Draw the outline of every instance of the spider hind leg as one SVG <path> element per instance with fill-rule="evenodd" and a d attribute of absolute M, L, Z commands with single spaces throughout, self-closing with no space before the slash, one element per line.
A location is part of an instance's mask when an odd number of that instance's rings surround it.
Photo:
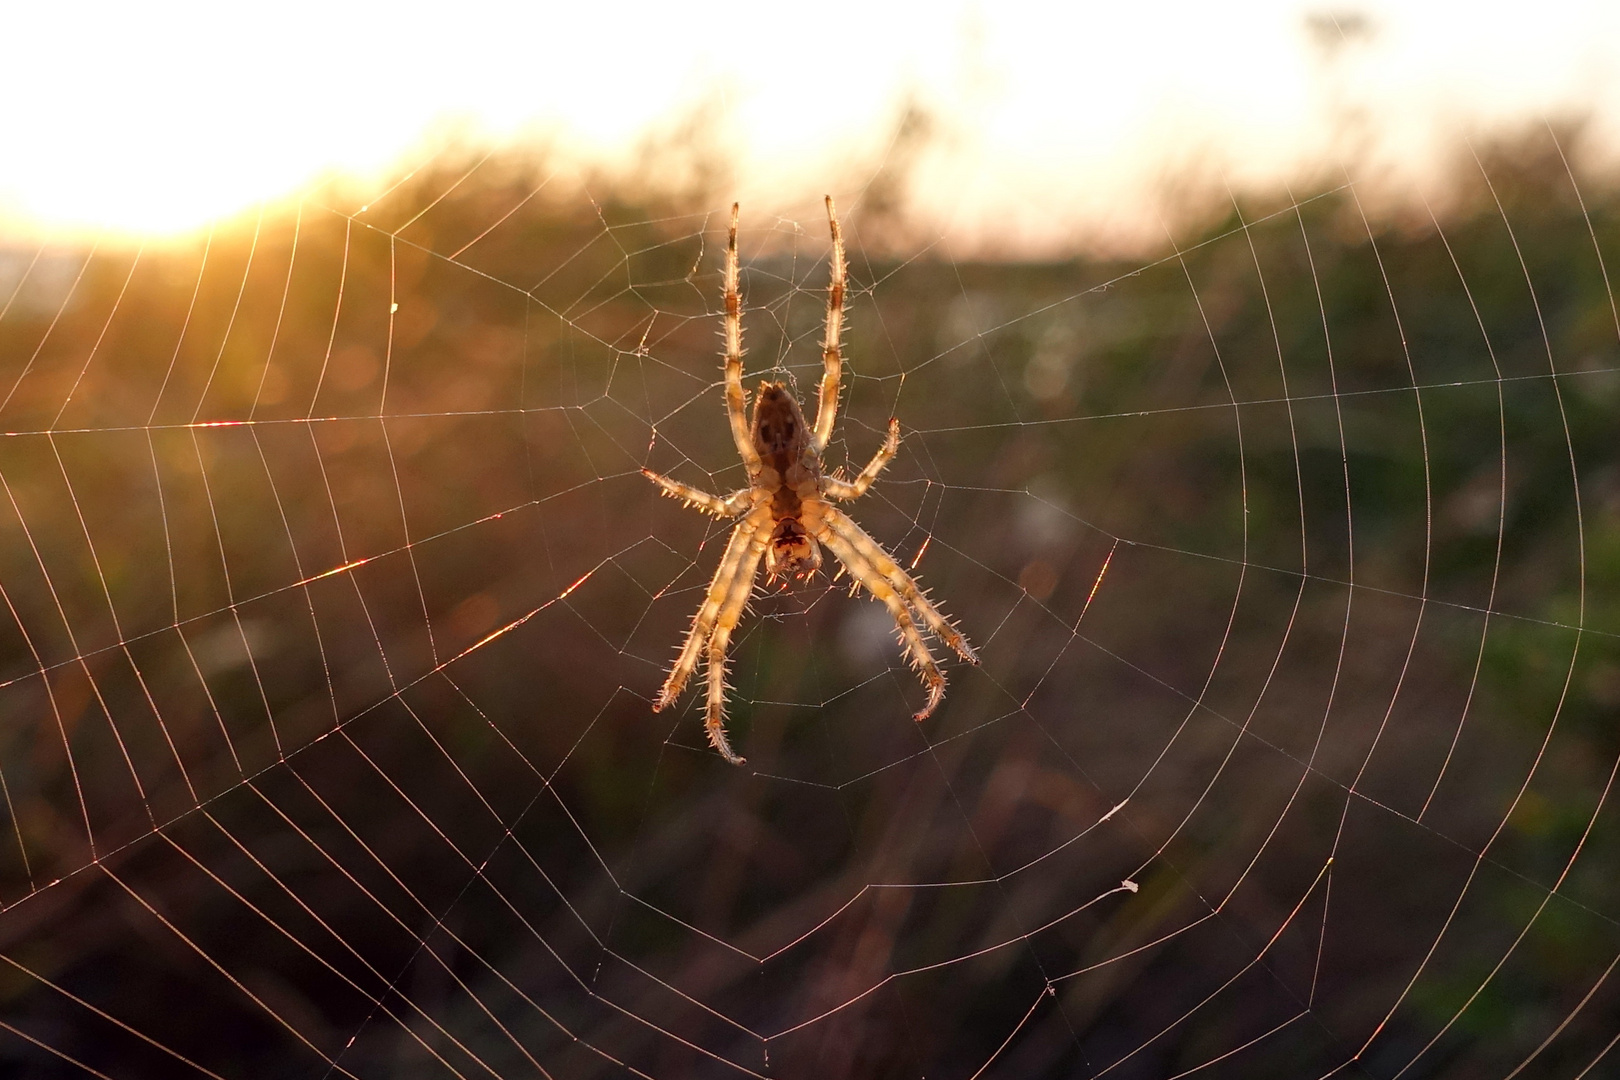
<path fill-rule="evenodd" d="M 653 704 L 653 711 L 662 711 L 678 698 L 696 667 L 717 625 L 729 614 L 733 627 L 751 590 L 766 533 L 759 515 L 743 519 L 733 530 L 725 551 L 710 583 L 704 603 L 700 606 L 678 656 Z M 731 611 L 731 598 L 740 578 L 744 579 L 742 600 Z"/>
<path fill-rule="evenodd" d="M 923 596 L 913 581 L 878 544 L 846 515 L 828 505 L 823 511 L 824 530 L 819 537 L 845 566 L 852 578 L 885 605 L 895 622 L 900 641 L 913 668 L 918 672 L 927 693 L 926 705 L 913 716 L 918 722 L 928 718 L 942 700 L 946 681 L 920 631 L 918 617 L 963 657 L 976 663 L 977 659 L 965 640 Z"/>
<path fill-rule="evenodd" d="M 746 609 L 765 544 L 756 528 L 749 536 L 747 546 L 740 556 L 736 572 L 727 586 L 727 594 L 718 612 L 708 644 L 707 700 L 705 718 L 705 727 L 711 746 L 733 765 L 742 765 L 746 760 L 735 753 L 731 747 L 724 728 L 725 682 L 726 654 L 731 634 Z"/>

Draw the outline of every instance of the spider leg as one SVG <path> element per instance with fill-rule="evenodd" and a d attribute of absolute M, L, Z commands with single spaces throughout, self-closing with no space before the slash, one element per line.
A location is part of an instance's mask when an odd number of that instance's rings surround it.
<path fill-rule="evenodd" d="M 750 504 L 751 489 L 745 487 L 724 498 L 664 476 L 647 469 L 641 469 L 642 475 L 660 486 L 664 493 L 706 513 L 722 518 L 735 517 L 747 510 Z"/>
<path fill-rule="evenodd" d="M 897 419 L 891 418 L 884 441 L 874 456 L 852 483 L 830 476 L 823 476 L 821 487 L 824 494 L 836 500 L 846 501 L 858 498 L 866 492 L 876 478 L 896 454 L 899 444 L 899 424 Z"/>
<path fill-rule="evenodd" d="M 912 612 L 965 659 L 976 664 L 978 659 L 962 636 L 927 599 L 906 572 L 867 534 L 849 517 L 830 505 L 821 504 L 820 515 L 824 524 L 817 537 L 830 548 L 849 571 L 852 577 L 885 604 L 896 624 L 902 644 L 928 692 L 927 704 L 914 717 L 920 721 L 929 717 L 944 696 L 945 680 L 920 632 Z"/>
<path fill-rule="evenodd" d="M 672 667 L 653 705 L 654 712 L 668 707 L 680 694 L 696 666 L 730 592 L 731 586 L 753 547 L 763 548 L 760 531 L 769 525 L 769 508 L 765 507 L 744 519 L 734 528 L 723 556 L 710 583 L 705 601 L 698 610 L 675 663 Z"/>
<path fill-rule="evenodd" d="M 814 426 L 814 448 L 818 454 L 824 451 L 831 437 L 837 415 L 842 363 L 840 340 L 843 323 L 843 308 L 846 288 L 847 270 L 843 241 L 831 195 L 825 199 L 833 245 L 823 346 L 824 374 L 820 384 L 817 415 Z"/>
<path fill-rule="evenodd" d="M 705 724 L 711 746 L 733 765 L 742 765 L 746 761 L 732 750 L 724 728 L 725 680 L 726 654 L 731 634 L 746 608 L 769 535 L 766 525 L 752 531 L 729 585 L 729 593 L 718 613 L 708 645 L 708 688 Z"/>
<path fill-rule="evenodd" d="M 965 638 L 955 627 L 932 603 L 916 583 L 884 550 L 880 545 L 845 513 L 833 506 L 823 503 L 820 512 L 828 528 L 850 546 L 861 552 L 877 571 L 905 600 L 933 633 L 967 662 L 974 664 L 979 662 L 976 654 Z"/>
<path fill-rule="evenodd" d="M 761 462 L 754 445 L 746 411 L 747 398 L 742 384 L 742 369 L 741 305 L 737 243 L 739 207 L 735 202 L 732 207 L 725 267 L 724 288 L 725 319 L 724 328 L 725 349 L 724 374 L 726 404 L 730 429 L 738 452 L 751 478 L 758 472 Z"/>
<path fill-rule="evenodd" d="M 902 645 L 914 669 L 918 672 L 927 692 L 927 700 L 923 708 L 913 715 L 915 720 L 922 721 L 932 713 L 943 698 L 946 681 L 919 630 L 913 615 L 886 575 L 859 549 L 838 531 L 829 531 L 822 541 L 837 557 L 853 578 L 885 605 L 895 622 Z"/>

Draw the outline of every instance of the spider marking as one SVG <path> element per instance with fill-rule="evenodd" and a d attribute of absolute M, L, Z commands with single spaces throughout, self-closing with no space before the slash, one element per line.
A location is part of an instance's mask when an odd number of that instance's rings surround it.
<path fill-rule="evenodd" d="M 831 551 L 856 582 L 885 605 L 896 624 L 902 648 L 926 688 L 927 700 L 914 719 L 926 719 L 942 700 L 946 681 L 921 633 L 924 627 L 969 663 L 979 663 L 969 643 L 884 548 L 833 503 L 861 497 L 896 454 L 900 440 L 898 419 L 890 419 L 883 444 L 853 482 L 823 473 L 821 461 L 836 420 L 842 365 L 840 341 L 846 285 L 845 251 L 831 196 L 825 200 L 833 243 L 817 414 L 813 428 L 806 424 L 799 402 L 784 384 L 763 382 L 755 396 L 752 423 L 745 416 L 747 399 L 742 383 L 741 306 L 737 247 L 738 205 L 732 207 L 724 279 L 724 378 L 727 413 L 733 440 L 747 471 L 749 485 L 723 498 L 645 469 L 641 471 L 667 494 L 716 517 L 739 519 L 678 656 L 652 706 L 656 712 L 675 702 L 706 652 L 708 661 L 706 728 L 710 744 L 732 765 L 745 763 L 730 747 L 724 727 L 726 653 L 732 634 L 746 608 L 762 561 L 769 578 L 806 576 L 821 566 L 821 546 Z"/>

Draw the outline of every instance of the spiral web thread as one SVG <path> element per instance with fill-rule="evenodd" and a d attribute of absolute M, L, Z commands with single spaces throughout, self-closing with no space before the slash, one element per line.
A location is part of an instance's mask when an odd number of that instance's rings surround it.
<path fill-rule="evenodd" d="M 1620 617 L 1612 602 L 1620 485 L 1613 440 L 1620 333 L 1609 276 L 1616 216 L 1541 132 L 1539 173 L 1470 151 L 1472 211 L 1389 232 L 1369 220 L 1353 176 L 1228 221 L 1149 260 L 1026 267 L 864 254 L 859 193 L 846 194 L 853 262 L 844 410 L 828 462 L 859 468 L 895 414 L 906 436 L 898 461 L 852 513 L 959 618 L 985 663 L 950 667 L 945 707 L 927 723 L 881 606 L 844 598 L 845 580 L 757 594 L 732 651 L 732 720 L 744 770 L 708 753 L 692 703 L 655 717 L 647 706 L 727 533 L 657 498 L 643 465 L 726 491 L 743 480 L 725 435 L 717 359 L 719 214 L 654 205 L 499 161 L 433 162 L 363 204 L 321 193 L 168 250 L 12 250 L 0 266 L 4 654 L 0 779 L 11 842 L 0 863 L 10 1060 L 69 1075 L 752 1075 L 1602 1075 L 1620 1028 L 1620 900 L 1612 883 Z M 818 223 L 744 210 L 747 370 L 813 387 L 827 254 Z"/>

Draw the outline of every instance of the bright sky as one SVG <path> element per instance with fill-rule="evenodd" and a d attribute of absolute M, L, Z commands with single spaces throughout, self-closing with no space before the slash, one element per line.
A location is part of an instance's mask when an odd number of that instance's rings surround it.
<path fill-rule="evenodd" d="M 1108 4 L 873 0 L 841 7 L 461 1 L 456 4 L 298 0 L 259 5 L 217 3 L 60 4 L 35 1 L 8 10 L 0 95 L 9 108 L 0 157 L 0 224 L 10 230 L 164 232 L 190 229 L 338 170 L 378 176 L 453 124 L 486 139 L 544 138 L 578 162 L 624 166 L 636 141 L 705 110 L 733 167 L 737 195 L 757 205 L 793 207 L 829 189 L 853 197 L 886 163 L 905 101 L 930 116 L 930 139 L 912 156 L 908 185 L 919 220 L 954 244 L 1058 248 L 1083 238 L 1147 236 L 1161 229 L 1173 184 L 1193 174 L 1246 191 L 1320 182 L 1348 163 L 1359 180 L 1425 184 L 1464 136 L 1591 113 L 1610 148 L 1620 147 L 1620 5 L 1611 0 L 1524 3 L 1253 0 Z"/>

